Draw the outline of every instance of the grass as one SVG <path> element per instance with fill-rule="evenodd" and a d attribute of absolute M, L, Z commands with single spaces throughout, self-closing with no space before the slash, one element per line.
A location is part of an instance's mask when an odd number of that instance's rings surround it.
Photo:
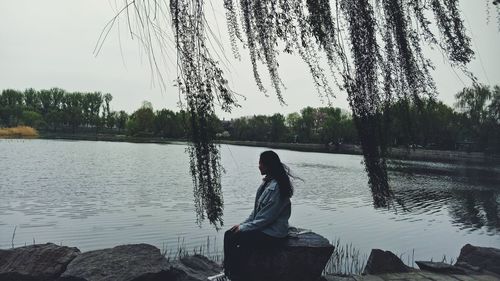
<path fill-rule="evenodd" d="M 357 275 L 361 274 L 364 269 L 366 262 L 368 257 L 365 255 L 361 255 L 359 249 L 357 249 L 351 244 L 345 244 L 341 243 L 340 239 L 335 239 L 332 244 L 334 247 L 334 251 L 331 256 L 324 269 L 323 274 L 345 276 L 353 275 Z"/>
<path fill-rule="evenodd" d="M 11 241 L 11 245 L 13 249 L 14 247 L 14 241 L 17 228 L 17 224 L 14 229 Z"/>
<path fill-rule="evenodd" d="M 353 246 L 352 243 L 346 244 L 341 243 L 340 238 L 333 241 L 334 250 L 323 271 L 323 275 L 349 276 L 362 274 L 368 258 L 365 254 L 360 254 L 360 251 Z M 217 245 L 217 240 L 215 236 L 212 241 L 208 235 L 206 243 L 194 248 L 190 252 L 186 247 L 184 238 L 178 237 L 177 245 L 176 249 L 169 249 L 167 244 L 162 245 L 161 253 L 169 261 L 174 261 L 190 255 L 202 255 L 215 262 L 221 265 L 224 258 L 223 252 L 221 252 Z M 415 266 L 414 257 L 415 252 L 413 249 L 412 253 L 407 255 L 406 265 L 413 267 Z M 440 262 L 452 264 L 454 263 L 454 258 L 448 259 L 445 254 Z M 14 227 L 11 243 L 13 249 L 17 226 Z M 402 254 L 398 257 L 404 262 L 404 254 Z M 35 240 L 33 237 L 33 245 L 35 244 Z"/>
<path fill-rule="evenodd" d="M 215 236 L 212 241 L 208 235 L 206 243 L 194 248 L 190 252 L 186 247 L 184 238 L 178 238 L 177 245 L 176 249 L 168 249 L 168 245 L 164 244 L 163 243 L 161 253 L 166 257 L 168 261 L 175 260 L 191 255 L 202 255 L 206 257 L 210 260 L 222 265 L 223 258 L 223 254 L 217 246 L 217 240 Z"/>
<path fill-rule="evenodd" d="M 355 248 L 352 244 L 342 244 L 339 238 L 332 243 L 335 246 L 334 251 L 326 265 L 323 271 L 323 274 L 342 276 L 359 275 L 361 274 L 365 266 L 368 257 L 365 255 L 361 255 L 359 250 Z M 202 255 L 215 262 L 221 265 L 224 258 L 223 252 L 218 248 L 216 237 L 212 240 L 208 236 L 206 243 L 194 248 L 191 250 L 187 249 L 184 238 L 178 238 L 176 249 L 169 248 L 167 244 L 163 244 L 161 252 L 169 261 L 178 260 L 184 257 L 197 254 Z"/>
<path fill-rule="evenodd" d="M 39 135 L 36 129 L 26 126 L 16 126 L 18 127 L 8 128 L 0 128 L 0 138 L 37 138 Z"/>

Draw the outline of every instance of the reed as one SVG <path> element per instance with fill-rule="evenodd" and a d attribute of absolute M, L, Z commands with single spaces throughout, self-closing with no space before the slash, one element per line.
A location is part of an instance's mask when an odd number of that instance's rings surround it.
<path fill-rule="evenodd" d="M 6 128 L 0 128 L 0 138 L 37 138 L 39 135 L 37 130 L 31 127 L 25 126 L 16 126 L 18 127 Z"/>
<path fill-rule="evenodd" d="M 346 244 L 341 243 L 340 239 L 336 239 L 332 243 L 335 247 L 334 251 L 326 265 L 323 271 L 323 275 L 349 276 L 361 274 L 366 264 L 367 258 L 366 254 L 361 254 L 359 249 L 355 248 L 352 243 Z M 165 244 L 162 245 L 162 254 L 170 261 L 177 260 L 190 255 L 202 255 L 215 262 L 221 265 L 224 258 L 224 254 L 217 244 L 216 236 L 212 239 L 207 236 L 207 241 L 199 246 L 188 249 L 183 238 L 178 237 L 177 245 L 175 249 Z"/>
<path fill-rule="evenodd" d="M 175 249 L 169 248 L 168 244 L 163 244 L 162 247 L 161 253 L 166 257 L 168 261 L 174 260 L 178 260 L 184 257 L 191 255 L 202 255 L 215 262 L 221 265 L 224 257 L 223 252 L 218 248 L 216 236 L 212 240 L 208 235 L 205 243 L 195 247 L 190 251 L 185 244 L 185 239 L 178 237 L 177 245 Z"/>
<path fill-rule="evenodd" d="M 361 254 L 359 249 L 355 248 L 352 243 L 346 244 L 341 243 L 340 239 L 335 239 L 337 240 L 333 240 L 334 250 L 332 254 L 323 271 L 323 274 L 342 276 L 358 275 L 361 274 L 365 266 L 367 259 L 366 254 Z"/>
<path fill-rule="evenodd" d="M 17 225 L 16 225 L 13 232 L 11 240 L 11 247 L 14 248 L 14 241 L 17 228 Z"/>

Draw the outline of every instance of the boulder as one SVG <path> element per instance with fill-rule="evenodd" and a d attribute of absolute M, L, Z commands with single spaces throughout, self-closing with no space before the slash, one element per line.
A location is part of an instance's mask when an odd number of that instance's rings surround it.
<path fill-rule="evenodd" d="M 471 265 L 465 262 L 457 262 L 455 265 L 455 266 L 466 270 L 467 271 L 475 272 L 476 273 L 480 273 L 482 271 L 480 267 Z"/>
<path fill-rule="evenodd" d="M 385 251 L 378 249 L 372 249 L 363 273 L 366 274 L 375 274 L 394 273 L 398 273 L 409 272 L 410 268 L 403 263 L 395 254 L 389 251 Z"/>
<path fill-rule="evenodd" d="M 25 281 L 40 280 L 40 281 L 57 279 L 65 270 L 68 264 L 81 253 L 77 248 L 72 248 L 64 246 L 60 246 L 50 243 L 46 244 L 39 244 L 4 250 L 0 250 L 0 280 L 5 281 Z"/>
<path fill-rule="evenodd" d="M 192 256 L 187 256 L 180 259 L 172 262 L 171 273 L 172 279 L 168 280 L 175 281 L 206 281 L 208 277 L 221 273 L 223 270 L 221 266 L 205 257 L 200 255 L 194 255 Z"/>
<path fill-rule="evenodd" d="M 466 272 L 463 268 L 442 262 L 420 261 L 419 261 L 414 262 L 418 265 L 421 270 L 425 270 L 427 271 L 445 274 L 466 274 Z"/>
<path fill-rule="evenodd" d="M 123 245 L 112 248 L 86 252 L 76 257 L 69 265 L 59 280 L 72 281 L 140 281 L 175 280 L 171 277 L 175 272 L 171 271 L 171 266 L 164 256 L 161 254 L 159 249 L 151 245 L 145 244 L 133 244 L 131 245 Z"/>
<path fill-rule="evenodd" d="M 500 275 L 500 249 L 495 248 L 481 247 L 473 246 L 467 243 L 461 250 L 456 265 L 458 266 L 469 267 L 465 264 L 495 273 Z"/>
<path fill-rule="evenodd" d="M 289 238 L 283 245 L 269 249 L 257 249 L 252 252 L 248 258 L 247 262 L 243 268 L 241 275 L 245 280 L 254 281 L 279 281 L 283 280 L 290 281 L 318 280 L 330 257 L 334 250 L 334 246 L 330 244 L 328 240 L 318 234 L 310 232 L 295 234 L 293 238 Z"/>

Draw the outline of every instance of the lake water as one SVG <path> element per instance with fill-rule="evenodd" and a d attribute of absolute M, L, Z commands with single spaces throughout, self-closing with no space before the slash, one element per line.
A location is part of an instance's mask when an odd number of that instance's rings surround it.
<path fill-rule="evenodd" d="M 49 242 L 76 247 L 83 251 L 130 243 L 148 243 L 174 252 L 179 245 L 190 251 L 196 247 L 205 246 L 210 239 L 210 248 L 203 251 L 208 254 L 221 249 L 223 231 L 218 232 L 206 222 L 198 226 L 194 210 L 191 178 L 188 172 L 188 158 L 183 144 L 168 145 L 75 141 L 35 140 L 0 140 L 0 248 L 10 248 L 15 227 L 14 246 Z M 390 250 L 404 257 L 412 256 L 416 259 L 429 259 L 456 258 L 463 244 L 500 247 L 500 166 L 475 167 L 452 164 L 413 162 L 401 162 L 390 171 L 391 184 L 401 202 L 390 208 L 374 209 L 361 156 L 298 152 L 275 149 L 282 159 L 304 182 L 296 182 L 296 192 L 293 198 L 291 225 L 311 229 L 331 240 L 338 239 L 343 243 L 351 243 L 365 255 L 373 248 Z M 241 222 L 251 211 L 256 190 L 260 183 L 261 177 L 257 168 L 259 154 L 266 148 L 221 145 L 222 161 L 226 171 L 222 180 L 225 206 L 224 213 L 225 228 Z"/>

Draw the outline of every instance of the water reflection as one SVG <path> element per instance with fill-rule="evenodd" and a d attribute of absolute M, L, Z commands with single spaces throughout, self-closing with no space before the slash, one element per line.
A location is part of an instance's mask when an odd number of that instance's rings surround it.
<path fill-rule="evenodd" d="M 224 232 L 217 232 L 208 224 L 197 227 L 194 209 L 192 183 L 188 170 L 189 164 L 184 145 L 164 145 L 94 142 L 71 142 L 40 140 L 0 142 L 0 248 L 10 247 L 13 230 L 17 225 L 15 245 L 23 245 L 36 239 L 39 243 L 54 242 L 78 247 L 83 251 L 131 243 L 149 243 L 161 248 L 165 246 L 175 249 L 182 238 L 188 250 L 205 244 L 208 236 L 217 238 L 217 247 L 221 247 Z M 497 246 L 500 237 L 499 208 L 498 167 L 479 171 L 481 167 L 465 167 L 458 165 L 415 162 L 405 162 L 388 173 L 397 200 L 401 203 L 390 209 L 374 209 L 361 156 L 300 152 L 277 150 L 280 157 L 304 182 L 296 182 L 291 224 L 313 230 L 330 239 L 339 238 L 346 242 L 351 242 L 366 254 L 373 248 L 384 248 L 400 254 L 416 248 L 415 259 L 441 258 L 443 254 L 455 258 L 461 246 L 468 242 L 486 246 Z M 224 219 L 226 225 L 238 224 L 251 211 L 256 190 L 260 183 L 260 175 L 257 168 L 258 155 L 267 148 L 224 146 L 222 148 L 222 161 L 226 170 L 222 180 L 225 206 Z M 491 180 L 484 181 L 481 176 L 486 174 Z"/>
<path fill-rule="evenodd" d="M 487 227 L 488 232 L 493 232 L 493 230 L 500 231 L 500 208 L 499 206 L 500 196 L 498 192 L 488 191 L 468 192 L 462 191 L 458 191 L 452 194 L 453 200 L 450 202 L 449 207 L 450 215 L 454 223 L 459 224 L 464 228 L 477 229 L 484 227 Z"/>
<path fill-rule="evenodd" d="M 465 182 L 475 184 L 479 184 L 496 185 L 500 184 L 500 164 L 490 163 L 486 163 L 481 165 L 464 163 L 458 164 L 433 162 L 411 161 L 403 161 L 393 160 L 389 162 L 388 169 L 392 171 L 400 172 L 406 175 L 433 175 L 447 177 L 451 180 Z"/>
<path fill-rule="evenodd" d="M 447 210 L 453 224 L 462 229 L 475 230 L 484 229 L 491 235 L 496 232 L 500 231 L 500 189 L 500 172 L 498 167 L 492 166 L 485 167 L 437 163 L 405 162 L 400 161 L 390 167 L 392 177 L 397 180 L 392 182 L 397 203 L 394 207 L 395 212 L 408 212 L 416 214 L 431 214 L 442 208 Z M 438 180 L 439 185 L 435 184 Z"/>

